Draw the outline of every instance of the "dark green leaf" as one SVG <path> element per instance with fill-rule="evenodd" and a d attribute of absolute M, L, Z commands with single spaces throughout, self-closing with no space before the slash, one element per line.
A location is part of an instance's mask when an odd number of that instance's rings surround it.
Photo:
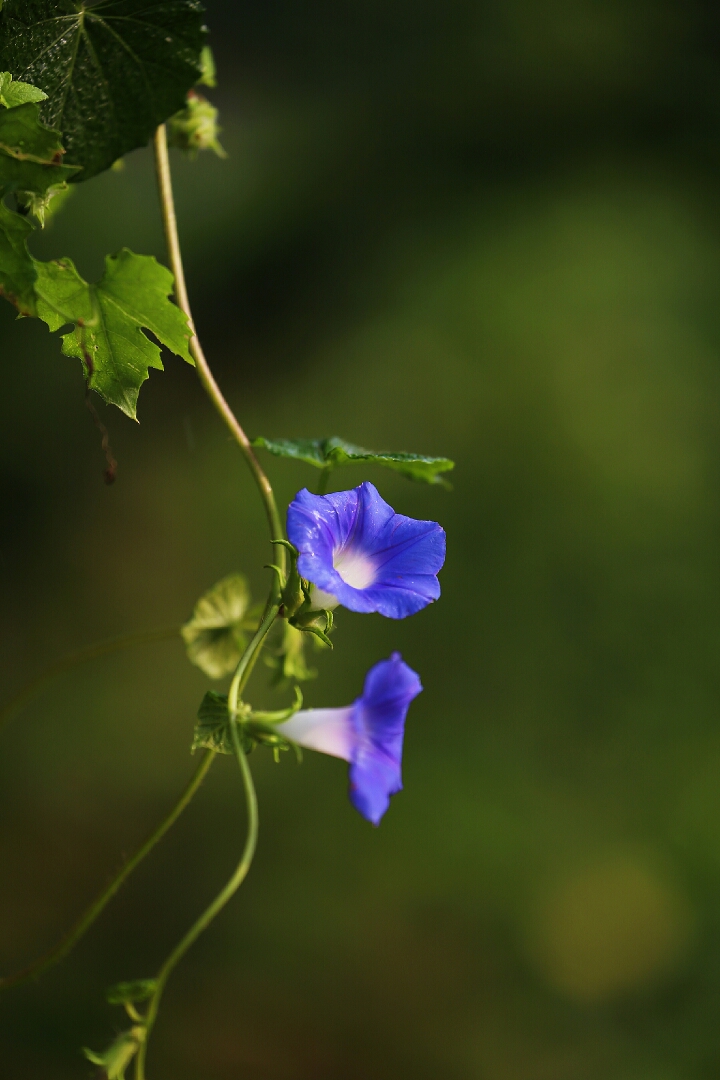
<path fill-rule="evenodd" d="M 121 1005 L 138 1003 L 151 999 L 157 987 L 157 981 L 153 979 L 145 979 L 119 983 L 108 989 L 106 999 L 110 1005 Z"/>
<path fill-rule="evenodd" d="M 147 328 L 165 346 L 192 364 L 188 348 L 190 333 L 185 315 L 168 298 L 173 288 L 173 275 L 150 256 L 140 256 L 124 249 L 116 255 L 107 257 L 105 273 L 97 286 L 83 281 L 69 258 L 46 263 L 35 261 L 37 313 L 54 332 L 67 323 L 74 324 L 73 330 L 63 336 L 63 353 L 81 360 L 90 386 L 108 402 L 117 406 L 131 418 L 135 418 L 138 393 L 151 368 L 163 369 L 160 348 L 142 332 Z"/>
<path fill-rule="evenodd" d="M 37 88 L 27 83 L 13 80 L 11 72 L 0 72 L 0 105 L 10 108 L 29 102 L 38 102 L 46 99 L 47 95 Z"/>
<path fill-rule="evenodd" d="M 193 616 L 181 629 L 189 659 L 212 678 L 220 678 L 231 673 L 238 664 L 246 643 L 243 633 L 243 621 L 248 611 L 251 597 L 246 579 L 241 574 L 233 574 L 223 579 L 210 589 L 195 605 Z"/>
<path fill-rule="evenodd" d="M 430 457 L 402 452 L 372 451 L 356 446 L 336 437 L 312 440 L 308 439 L 288 440 L 280 439 L 272 440 L 259 437 L 252 442 L 254 446 L 261 447 L 278 456 L 296 459 L 322 469 L 353 463 L 377 464 L 390 468 L 411 479 L 429 483 L 446 483 L 438 474 L 451 470 L 455 465 L 450 459 Z"/>
<path fill-rule="evenodd" d="M 200 56 L 205 40 L 201 3 L 196 0 L 5 0 L 0 16 L 0 67 L 12 72 L 15 78 L 35 84 L 49 96 L 41 112 L 46 122 L 62 131 L 70 163 L 84 167 L 77 179 L 89 179 L 132 149 L 147 144 L 155 128 L 184 106 L 185 94 L 200 78 Z"/>
<path fill-rule="evenodd" d="M 39 105 L 29 102 L 9 109 L 0 109 L 0 195 L 13 191 L 27 191 L 43 194 L 51 187 L 71 179 L 78 172 L 77 168 L 63 164 L 64 151 L 59 133 L 43 125 L 39 117 Z"/>
<path fill-rule="evenodd" d="M 192 751 L 202 748 L 210 749 L 218 753 L 232 755 L 235 751 L 230 725 L 227 696 L 209 690 L 205 695 L 198 711 L 198 720 L 195 726 Z M 242 749 L 248 754 L 255 743 L 247 737 L 240 727 L 239 732 Z"/>
<path fill-rule="evenodd" d="M 28 251 L 26 241 L 29 234 L 33 231 L 32 227 L 24 217 L 7 209 L 0 197 L 0 293 L 16 306 L 22 315 L 36 315 L 36 308 L 34 287 L 37 276 L 34 261 Z"/>

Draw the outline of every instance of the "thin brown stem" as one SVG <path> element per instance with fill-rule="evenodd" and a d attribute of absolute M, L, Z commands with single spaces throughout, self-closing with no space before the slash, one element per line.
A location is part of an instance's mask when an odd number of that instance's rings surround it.
<path fill-rule="evenodd" d="M 189 348 L 194 360 L 201 383 L 211 401 L 243 453 L 253 475 L 264 503 L 272 540 L 283 539 L 283 531 L 271 485 L 258 460 L 249 439 L 223 395 L 212 373 L 198 338 L 188 296 L 178 232 L 165 125 L 161 125 L 156 131 L 154 138 L 154 153 L 164 229 L 170 264 L 175 278 L 175 291 L 178 304 L 187 317 L 192 334 Z M 285 564 L 285 554 L 281 548 L 278 558 L 284 570 Z"/>

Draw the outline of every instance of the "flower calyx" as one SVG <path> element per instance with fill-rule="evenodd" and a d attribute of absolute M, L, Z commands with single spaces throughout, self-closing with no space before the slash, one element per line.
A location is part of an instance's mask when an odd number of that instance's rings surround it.
<path fill-rule="evenodd" d="M 312 585 L 300 575 L 297 568 L 298 549 L 287 540 L 273 541 L 288 549 L 290 565 L 287 575 L 283 575 L 277 566 L 272 567 L 278 575 L 280 586 L 281 607 L 279 613 L 280 617 L 288 619 L 289 625 L 302 632 L 311 634 L 329 648 L 334 647 L 328 636 L 333 627 L 334 621 L 332 610 L 317 607 L 311 595 Z"/>
<path fill-rule="evenodd" d="M 235 753 L 235 742 L 231 725 L 236 724 L 236 732 L 243 752 L 248 755 L 259 746 L 266 746 L 272 750 L 277 761 L 280 751 L 290 750 L 291 742 L 277 731 L 276 726 L 290 719 L 302 708 L 303 698 L 300 688 L 295 686 L 295 700 L 289 708 L 271 712 L 253 710 L 249 704 L 240 702 L 234 719 L 230 714 L 227 696 L 211 691 L 207 692 L 200 706 L 191 750 L 209 749 L 217 753 L 231 755 Z"/>

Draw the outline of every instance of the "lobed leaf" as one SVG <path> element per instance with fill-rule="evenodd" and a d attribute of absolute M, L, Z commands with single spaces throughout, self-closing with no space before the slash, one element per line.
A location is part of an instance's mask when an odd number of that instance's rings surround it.
<path fill-rule="evenodd" d="M 381 465 L 398 472 L 410 479 L 428 483 L 448 483 L 438 474 L 451 470 L 455 463 L 446 458 L 438 458 L 402 452 L 371 451 L 347 442 L 337 437 L 321 439 L 274 440 L 258 437 L 253 442 L 253 446 L 260 447 L 277 456 L 295 459 L 322 469 L 360 462 Z"/>
<path fill-rule="evenodd" d="M 184 106 L 186 92 L 196 83 L 202 70 L 200 58 L 206 36 L 202 5 L 196 0 L 5 0 L 0 11 L 0 66 L 14 74 L 15 78 L 33 83 L 49 96 L 41 108 L 44 121 L 62 131 L 69 162 L 84 169 L 76 179 L 86 180 L 111 166 L 113 162 L 134 148 L 146 145 L 156 127 Z"/>
<path fill-rule="evenodd" d="M 124 248 L 117 255 L 105 257 L 105 274 L 95 286 L 84 282 L 70 259 L 33 263 L 38 276 L 35 285 L 37 313 L 53 332 L 69 322 L 74 328 L 62 337 L 64 354 L 81 360 L 89 386 L 131 418 L 135 419 L 139 388 L 148 377 L 150 368 L 163 369 L 160 348 L 143 333 L 148 329 L 159 342 L 191 364 L 188 348 L 190 332 L 185 314 L 168 299 L 173 287 L 173 275 L 151 256 L 140 256 Z"/>
<path fill-rule="evenodd" d="M 105 273 L 97 285 L 85 282 L 69 259 L 47 262 L 36 261 L 28 251 L 26 241 L 32 228 L 24 217 L 9 210 L 0 199 L 0 293 L 16 305 L 21 314 L 39 316 L 53 332 L 70 323 L 74 328 L 62 337 L 64 354 L 81 359 L 89 387 L 97 391 L 107 403 L 116 405 L 131 418 L 135 418 L 139 388 L 148 377 L 150 368 L 163 369 L 159 346 L 145 335 L 148 329 L 159 342 L 188 362 L 193 362 L 188 349 L 190 332 L 185 315 L 169 298 L 174 283 L 172 274 L 152 257 L 137 255 L 126 249 L 106 259 Z"/>
<path fill-rule="evenodd" d="M 221 580 L 199 599 L 195 606 L 192 618 L 180 629 L 189 659 L 198 666 L 211 678 L 220 678 L 231 673 L 238 664 L 246 643 L 243 631 L 243 621 L 248 612 L 251 598 L 247 581 L 243 575 L 233 574 Z"/>

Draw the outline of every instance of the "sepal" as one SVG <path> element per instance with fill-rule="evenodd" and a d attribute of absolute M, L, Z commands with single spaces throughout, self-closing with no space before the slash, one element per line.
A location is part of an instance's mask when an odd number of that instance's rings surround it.
<path fill-rule="evenodd" d="M 312 599 L 310 583 L 300 576 L 297 567 L 298 549 L 288 541 L 280 540 L 272 543 L 283 545 L 289 550 L 290 564 L 284 583 L 278 567 L 273 567 L 280 577 L 281 593 L 280 617 L 288 619 L 289 625 L 299 631 L 313 635 L 329 648 L 333 647 L 328 635 L 333 627 L 333 616 L 332 611 L 315 606 Z"/>
<path fill-rule="evenodd" d="M 312 606 L 312 602 L 309 596 L 309 588 L 306 588 L 306 600 L 298 613 L 289 620 L 290 625 L 304 633 L 309 633 L 326 646 L 332 649 L 333 645 L 328 635 L 333 628 L 334 622 L 333 611 L 326 609 L 317 609 Z"/>

